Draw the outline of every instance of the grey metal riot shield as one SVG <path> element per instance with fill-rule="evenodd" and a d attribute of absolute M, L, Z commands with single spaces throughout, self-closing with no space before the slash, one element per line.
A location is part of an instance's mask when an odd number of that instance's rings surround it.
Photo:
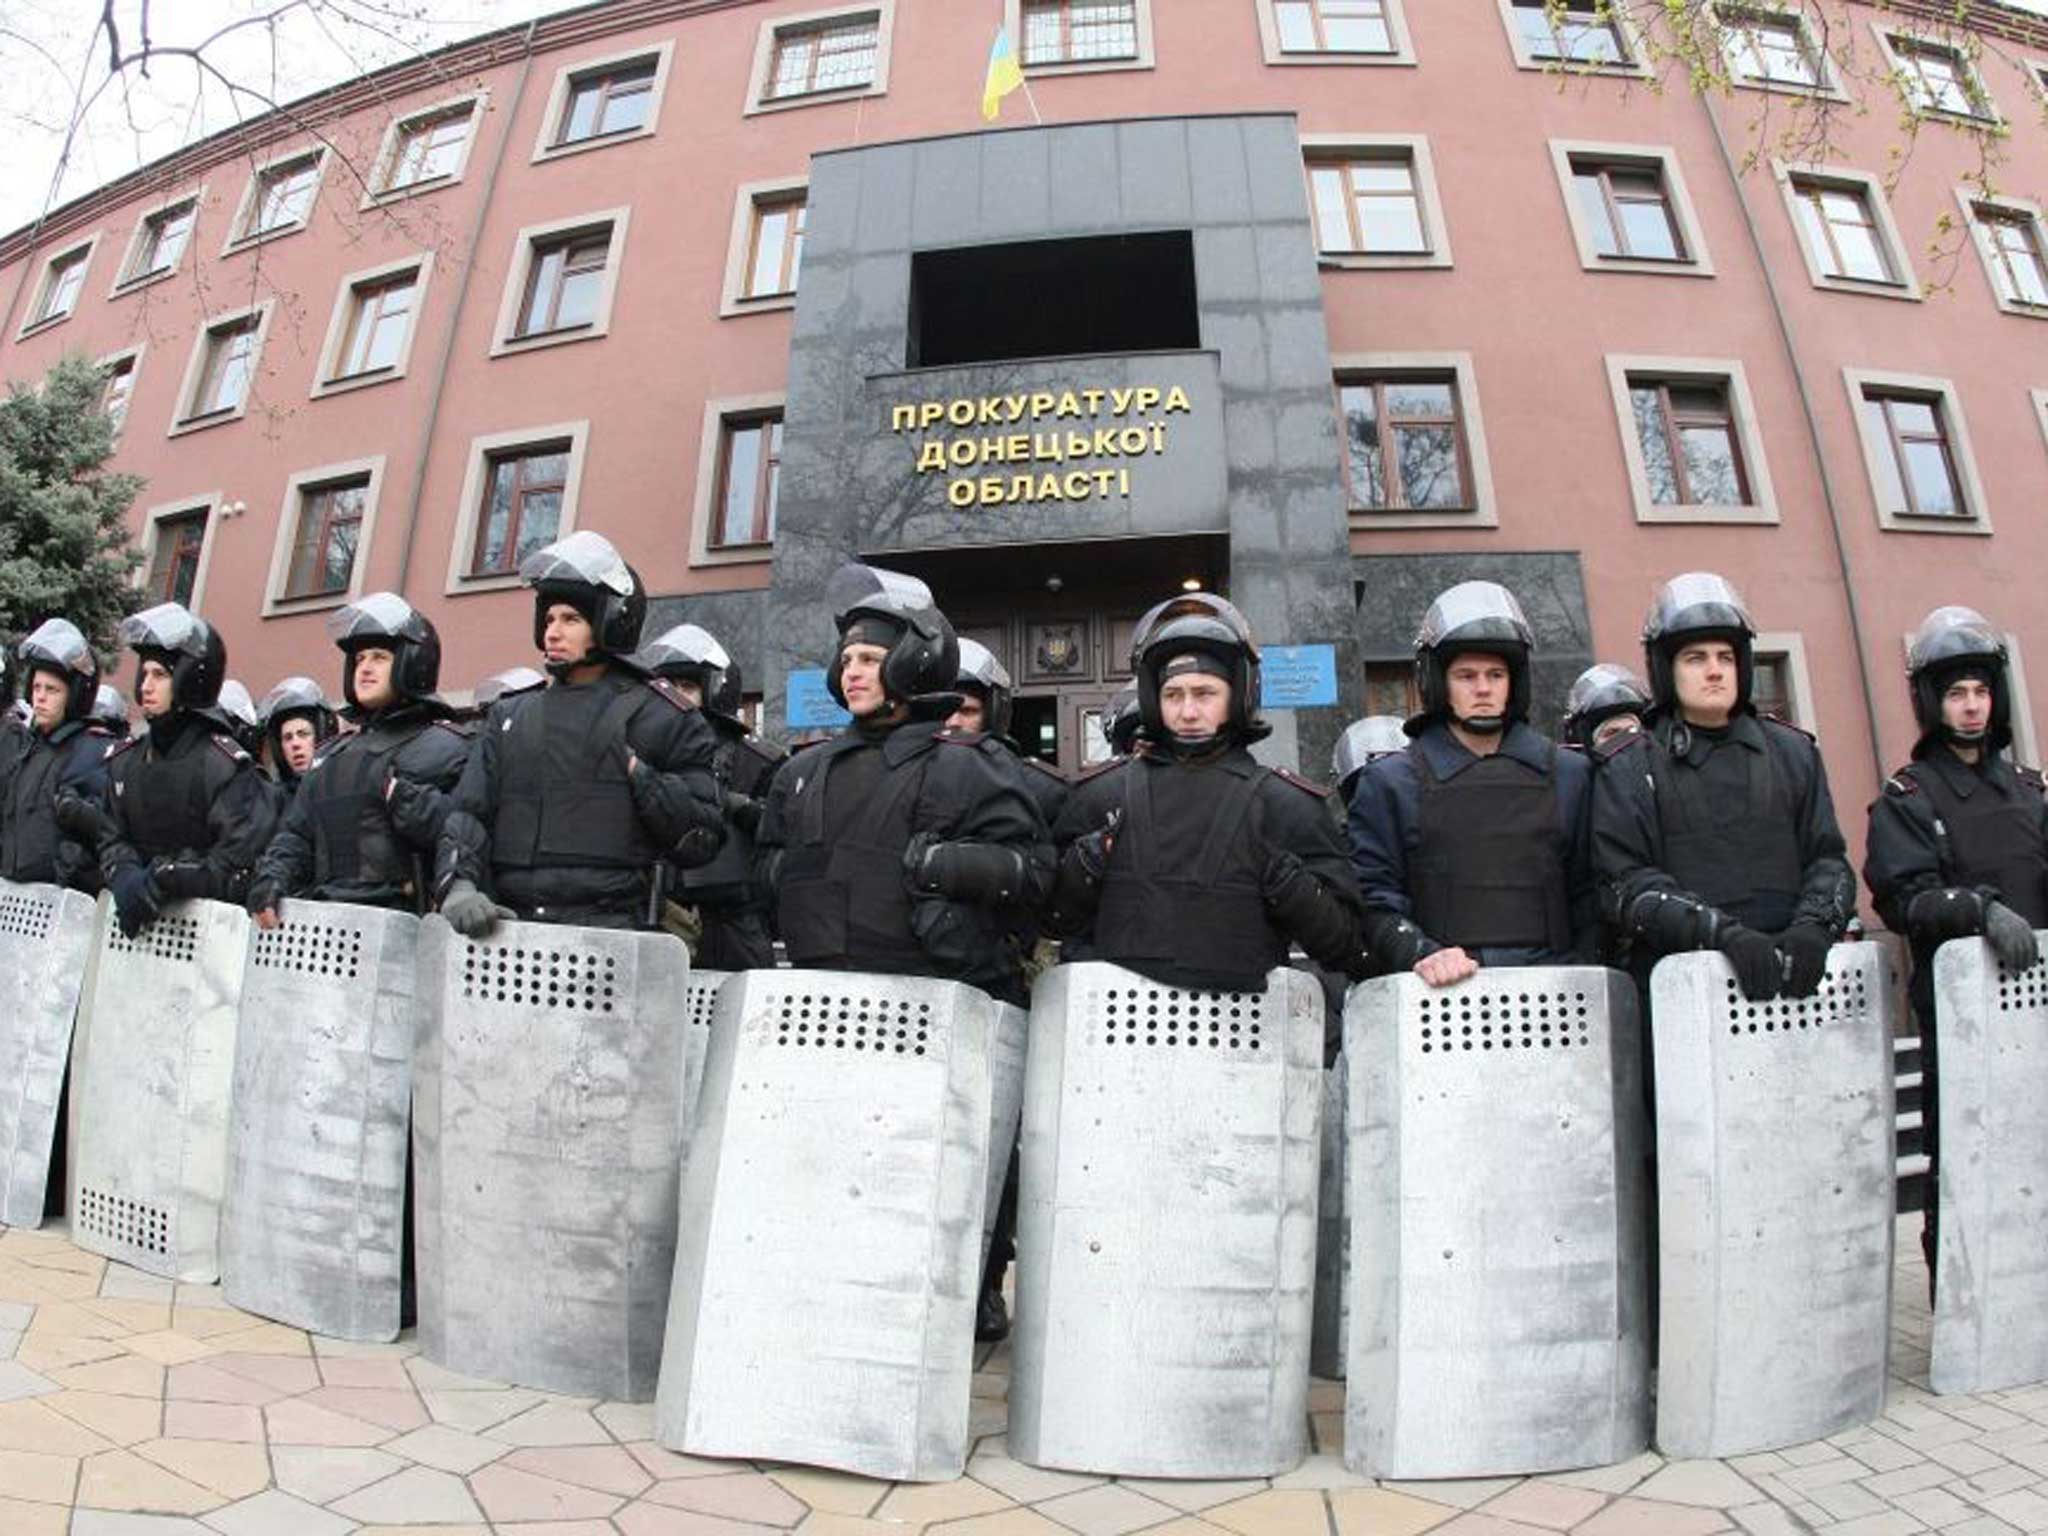
<path fill-rule="evenodd" d="M 683 1018 L 685 1030 L 682 1103 L 687 1113 L 685 1137 L 696 1122 L 696 1110 L 701 1094 L 704 1062 L 707 1054 L 718 993 L 731 972 L 692 969 L 685 986 Z"/>
<path fill-rule="evenodd" d="M 2019 975 L 2004 971 L 1981 938 L 1944 943 L 1935 956 L 1940 1144 L 1935 1150 L 1939 1217 L 1930 1383 L 1937 1393 L 1977 1393 L 2048 1380 L 2048 1112 L 2048 964 L 2038 963 Z"/>
<path fill-rule="evenodd" d="M 1347 1064 L 1341 1053 L 1334 1067 L 1324 1070 L 1315 1285 L 1310 1364 L 1316 1376 L 1334 1380 L 1344 1380 L 1348 1366 L 1348 1286 L 1351 1236 L 1346 1185 L 1347 1109 Z"/>
<path fill-rule="evenodd" d="M 94 930 L 94 903 L 88 896 L 53 885 L 0 882 L 0 1225 L 34 1229 L 42 1223 L 55 1136 L 62 1134 L 55 1118 L 72 1044 L 73 1026 Z"/>
<path fill-rule="evenodd" d="M 998 1004 L 991 1054 L 992 1085 L 990 1133 L 980 1262 L 985 1272 L 1010 1161 L 1010 1150 L 1016 1145 L 1021 1122 L 1030 1016 L 1024 1009 L 1008 1004 Z"/>
<path fill-rule="evenodd" d="M 198 1284 L 218 1280 L 221 1201 L 224 1196 L 239 998 L 252 926 L 241 909 L 215 901 L 174 902 L 135 939 L 121 935 L 110 899 L 103 895 L 79 1012 L 72 1099 L 76 1138 L 68 1185 L 73 1237 L 78 1246 L 161 1276 Z"/>
<path fill-rule="evenodd" d="M 1488 968 L 1452 988 L 1433 988 L 1409 973 L 1354 987 L 1345 1014 L 1350 1139 L 1348 1179 L 1353 1236 L 1345 1461 L 1372 1477 L 1437 1478 L 1537 1472 L 1623 1461 L 1647 1447 L 1649 1433 L 1646 1150 L 1635 989 L 1621 973 L 1592 967 Z"/>
<path fill-rule="evenodd" d="M 1706 952 L 1669 956 L 1651 974 L 1659 1207 L 1660 1329 L 1656 1446 L 1674 1457 L 1725 1457 L 1821 1439 L 1878 1416 L 1883 1407 L 1890 1322 L 1895 1159 L 1890 998 L 1878 945 L 1836 945 L 1816 996 L 1754 1003 L 1743 997 L 1726 958 Z"/>
<path fill-rule="evenodd" d="M 1012 1455 L 1043 1467 L 1161 1477 L 1255 1478 L 1288 1471 L 1304 1455 L 1316 1233 L 1324 994 L 1314 977 L 1277 968 L 1262 993 L 1199 992 L 1160 986 L 1111 963 L 1061 964 L 1035 984 L 1024 1112 L 1017 1307 L 1008 1438 Z"/>
<path fill-rule="evenodd" d="M 657 1409 L 656 1439 L 689 1454 L 798 1461 L 888 1479 L 923 1481 L 957 1478 L 965 1463 L 991 1096 L 989 1049 L 997 1005 L 983 993 L 959 983 L 908 977 L 801 970 L 739 972 L 720 993 L 705 1077 L 702 1110 L 682 1188 L 680 1233 Z"/>
<path fill-rule="evenodd" d="M 686 1131 L 681 1095 L 687 948 L 674 935 L 504 922 L 485 940 L 464 939 L 437 916 L 424 920 L 419 935 L 420 1024 L 414 1063 L 415 1249 L 420 1341 L 427 1358 L 463 1374 L 576 1394 L 645 1401 L 656 1383 L 675 1237 L 677 1172 Z"/>
<path fill-rule="evenodd" d="M 234 1078 L 231 1151 L 221 1234 L 222 1289 L 236 1307 L 324 1335 L 355 1340 L 392 1340 L 399 1332 L 405 1169 L 410 1114 L 418 920 L 412 913 L 291 899 L 279 926 L 253 935 L 242 993 Z"/>

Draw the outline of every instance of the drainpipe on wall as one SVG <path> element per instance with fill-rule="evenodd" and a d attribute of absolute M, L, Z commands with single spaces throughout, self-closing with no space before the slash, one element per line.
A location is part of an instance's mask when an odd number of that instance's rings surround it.
<path fill-rule="evenodd" d="M 1865 714 L 1873 769 L 1880 785 L 1887 775 L 1863 629 L 1840 512 L 1822 442 L 1816 409 L 1800 353 L 1757 222 L 1747 198 L 1740 173 L 1711 100 L 1701 91 L 1698 98 L 1711 129 L 1720 159 L 1734 192 L 1770 301 L 1774 321 L 1793 374 L 1832 535 L 1856 657 L 1858 678 Z"/>
<path fill-rule="evenodd" d="M 531 71 L 538 17 L 529 21 L 524 40 L 524 57 L 496 150 L 485 179 L 455 297 L 453 309 L 438 359 L 422 428 L 410 494 L 395 590 L 402 598 L 406 593 L 424 488 L 447 377 L 477 259 L 478 248 Z"/>

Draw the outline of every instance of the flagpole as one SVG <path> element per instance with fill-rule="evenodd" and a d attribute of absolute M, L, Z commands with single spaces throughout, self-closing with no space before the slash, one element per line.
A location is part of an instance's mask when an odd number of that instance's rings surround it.
<path fill-rule="evenodd" d="M 1042 125 L 1042 119 L 1029 86 L 1027 77 L 1022 82 L 1022 89 L 1032 113 L 1035 125 Z"/>

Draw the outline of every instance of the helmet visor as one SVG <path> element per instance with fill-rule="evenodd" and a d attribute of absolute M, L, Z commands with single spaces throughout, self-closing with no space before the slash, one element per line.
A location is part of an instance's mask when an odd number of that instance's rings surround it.
<path fill-rule="evenodd" d="M 687 623 L 670 628 L 641 650 L 639 661 L 651 671 L 665 667 L 689 667 L 722 670 L 730 666 L 730 657 L 715 637 L 699 626 Z"/>
<path fill-rule="evenodd" d="M 963 637 L 959 639 L 959 681 L 963 684 L 989 690 L 1009 690 L 1012 686 L 1012 680 L 1006 669 L 988 648 L 971 639 Z"/>
<path fill-rule="evenodd" d="M 1168 628 L 1185 620 L 1204 620 L 1212 627 L 1201 632 L 1242 648 L 1254 660 L 1258 660 L 1258 652 L 1251 627 L 1241 612 L 1227 600 L 1207 591 L 1179 595 L 1156 605 L 1142 616 L 1133 628 L 1131 657 L 1133 666 Z M 1197 633 L 1191 630 L 1179 630 L 1184 634 Z"/>
<path fill-rule="evenodd" d="M 90 677 L 97 671 L 88 642 L 74 624 L 62 618 L 47 619 L 22 641 L 18 649 L 19 657 L 28 664 L 58 667 L 69 672 Z"/>
<path fill-rule="evenodd" d="M 253 699 L 245 685 L 238 680 L 228 679 L 222 683 L 216 700 L 217 706 L 227 716 L 243 725 L 256 726 L 259 722 Z"/>
<path fill-rule="evenodd" d="M 352 602 L 332 614 L 327 621 L 328 634 L 336 644 L 367 643 L 373 640 L 423 642 L 427 637 L 426 623 L 409 602 L 390 592 L 378 592 Z"/>
<path fill-rule="evenodd" d="M 1567 698 L 1566 714 L 1568 718 L 1580 716 L 1596 710 L 1614 708 L 1648 708 L 1650 701 L 1647 687 L 1627 668 L 1613 663 L 1599 663 L 1583 672 L 1573 683 Z"/>
<path fill-rule="evenodd" d="M 313 680 L 303 676 L 293 676 L 281 681 L 266 694 L 258 707 L 258 718 L 267 727 L 279 712 L 302 709 L 330 709 L 320 686 Z"/>
<path fill-rule="evenodd" d="M 1459 583 L 1438 596 L 1425 613 L 1416 638 L 1417 649 L 1433 650 L 1448 643 L 1491 641 L 1533 647 L 1533 631 L 1518 600 L 1505 587 L 1484 580 Z"/>
<path fill-rule="evenodd" d="M 1982 614 L 1965 606 L 1948 605 L 1936 609 L 1924 619 L 1909 644 L 1908 659 L 1909 671 L 1916 672 L 1938 663 L 1970 657 L 2004 660 L 2006 649 L 2003 638 Z"/>
<path fill-rule="evenodd" d="M 636 584 L 630 568 L 611 542 L 593 531 L 580 530 L 529 555 L 519 566 L 519 579 L 530 587 L 552 582 L 571 582 L 603 588 L 621 596 L 632 596 Z"/>
<path fill-rule="evenodd" d="M 826 595 L 836 629 L 844 631 L 850 618 L 863 611 L 902 620 L 929 637 L 940 627 L 939 611 L 930 588 L 919 578 L 851 562 L 839 568 L 828 581 Z"/>
<path fill-rule="evenodd" d="M 1338 740 L 1333 755 L 1333 775 L 1339 783 L 1378 757 L 1406 749 L 1408 742 L 1401 718 L 1390 716 L 1373 716 L 1353 722 Z"/>
<path fill-rule="evenodd" d="M 157 650 L 202 657 L 205 650 L 205 627 L 199 619 L 178 603 L 164 603 L 125 618 L 120 626 L 120 638 L 123 645 L 135 650 Z"/>
<path fill-rule="evenodd" d="M 1724 630 L 1753 635 L 1756 631 L 1742 596 L 1726 578 L 1711 572 L 1688 572 L 1671 579 L 1659 590 L 1646 619 L 1643 638 L 1650 642 L 1672 634 Z"/>

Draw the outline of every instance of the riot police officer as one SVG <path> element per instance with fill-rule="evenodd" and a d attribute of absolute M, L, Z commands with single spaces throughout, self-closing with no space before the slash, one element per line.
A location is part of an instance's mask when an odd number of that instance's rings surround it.
<path fill-rule="evenodd" d="M 774 776 L 760 829 L 761 866 L 789 958 L 797 966 L 954 978 L 1011 999 L 1021 994 L 1021 957 L 1013 932 L 1013 911 L 1043 899 L 1052 871 L 1047 832 L 1015 769 L 943 727 L 956 704 L 957 638 L 924 582 L 852 563 L 837 571 L 826 591 L 840 642 L 827 673 L 828 688 L 853 718 L 840 734 L 795 753 Z"/>
<path fill-rule="evenodd" d="M 103 681 L 97 690 L 90 717 L 114 739 L 125 740 L 131 735 L 128 701 L 118 688 Z"/>
<path fill-rule="evenodd" d="M 1653 704 L 1646 685 L 1626 667 L 1611 663 L 1597 663 L 1580 674 L 1568 693 L 1563 729 L 1565 743 L 1587 754 L 1625 732 L 1641 730 Z"/>
<path fill-rule="evenodd" d="M 1908 672 L 1918 735 L 1911 761 L 1888 780 L 1870 809 L 1865 874 L 1878 914 L 1892 930 L 1907 936 L 1912 953 L 1911 1001 L 1918 1020 L 1923 1069 L 1922 1106 L 1930 1190 L 1922 1239 L 1933 1287 L 1938 1228 L 1939 1096 L 1939 1032 L 1933 992 L 1934 953 L 1945 940 L 1983 935 L 2002 967 L 2017 974 L 2038 960 L 2036 929 L 2048 926 L 2048 810 L 2041 774 L 2004 756 L 2011 740 L 2012 686 L 2004 640 L 1983 615 L 1963 606 L 1943 606 L 1926 616 L 1909 645 Z"/>
<path fill-rule="evenodd" d="M 768 785 L 785 754 L 753 733 L 738 716 L 742 689 L 740 669 L 720 642 L 703 627 L 687 623 L 671 628 L 642 650 L 638 663 L 651 675 L 669 680 L 692 706 L 698 708 L 717 738 L 713 765 L 726 825 L 725 842 L 711 862 L 680 871 L 679 898 L 696 909 L 700 926 L 696 960 L 705 969 L 730 970 L 773 967 L 774 956 L 765 900 L 754 873 L 756 838 Z"/>
<path fill-rule="evenodd" d="M 1817 745 L 1805 732 L 1757 714 L 1752 703 L 1754 625 L 1737 591 L 1718 574 L 1694 572 L 1673 578 L 1656 594 L 1642 632 L 1655 712 L 1649 731 L 1617 737 L 1599 750 L 1605 761 L 1595 777 L 1594 853 L 1606 910 L 1643 972 L 1663 953 L 1712 948 L 1727 954 L 1746 998 L 1810 997 L 1823 979 L 1829 947 L 1841 937 L 1854 912 L 1854 886 Z"/>
<path fill-rule="evenodd" d="M 1433 987 L 1453 984 L 1486 965 L 1567 964 L 1590 959 L 1597 945 L 1598 910 L 1589 853 L 1590 768 L 1528 726 L 1533 632 L 1514 594 L 1495 583 L 1474 580 L 1449 588 L 1430 605 L 1417 634 L 1416 665 L 1423 710 L 1405 726 L 1411 745 L 1366 766 L 1353 789 L 1348 821 L 1353 857 L 1367 909 L 1367 938 L 1375 961 L 1389 971 L 1412 969 Z"/>
<path fill-rule="evenodd" d="M 322 745 L 332 740 L 338 732 L 337 716 L 313 678 L 292 675 L 274 686 L 258 705 L 257 712 L 270 764 L 288 805 Z"/>
<path fill-rule="evenodd" d="M 423 912 L 427 909 L 433 859 L 454 790 L 467 763 L 471 737 L 437 696 L 441 646 L 434 625 L 396 593 L 380 592 L 351 602 L 329 617 L 328 632 L 343 655 L 343 694 L 360 728 L 329 740 L 309 765 L 275 835 L 262 856 L 246 904 L 260 927 L 275 927 L 284 897 L 334 901 Z M 317 685 L 304 678 L 294 680 L 319 697 Z"/>
<path fill-rule="evenodd" d="M 456 929 L 472 937 L 487 934 L 501 917 L 602 927 L 656 927 L 671 865 L 696 866 L 714 857 L 725 835 L 713 771 L 715 740 L 702 715 L 666 680 L 645 678 L 630 667 L 645 615 L 645 586 L 608 540 L 582 529 L 526 557 L 520 579 L 535 590 L 534 641 L 545 657 L 549 686 L 500 698 L 479 729 L 440 840 L 435 877 L 442 912 Z"/>
<path fill-rule="evenodd" d="M 979 642 L 964 637 L 959 639 L 959 665 L 953 688 L 961 701 L 945 723 L 950 733 L 977 737 L 983 749 L 1017 765 L 1025 786 L 1048 829 L 1056 823 L 1070 787 L 1058 771 L 1034 755 L 1024 753 L 1010 734 L 1014 696 L 1014 682 L 998 658 Z"/>
<path fill-rule="evenodd" d="M 241 901 L 258 858 L 274 830 L 276 813 L 271 791 L 248 753 L 236 743 L 215 705 L 225 676 L 226 646 L 213 626 L 174 603 L 164 603 L 123 620 L 120 639 L 138 656 L 137 693 L 146 722 L 145 733 L 115 747 L 107 757 L 108 785 L 99 862 L 123 931 L 132 937 L 156 918 L 167 900 L 190 898 Z"/>
<path fill-rule="evenodd" d="M 222 682 L 215 704 L 216 715 L 238 744 L 261 766 L 264 741 L 263 725 L 254 700 L 248 688 L 240 680 L 229 678 Z"/>
<path fill-rule="evenodd" d="M 1249 626 L 1233 605 L 1209 593 L 1193 593 L 1160 603 L 1141 618 L 1133 633 L 1132 662 L 1147 751 L 1092 767 L 1079 780 L 1054 832 L 1062 857 L 1048 919 L 1055 931 L 1084 941 L 1088 957 L 1120 964 L 1164 985 L 1209 990 L 1260 992 L 1294 941 L 1323 965 L 1362 974 L 1357 889 L 1323 789 L 1293 773 L 1255 763 L 1247 748 L 1270 731 L 1259 717 L 1260 656 Z"/>
<path fill-rule="evenodd" d="M 1409 744 L 1402 720 L 1394 715 L 1367 716 L 1351 723 L 1337 741 L 1332 753 L 1332 774 L 1335 792 L 1341 805 L 1348 806 L 1359 775 L 1373 762 L 1383 757 L 1406 750 Z"/>
<path fill-rule="evenodd" d="M 91 715 L 100 688 L 98 662 L 80 630 L 66 619 L 52 618 L 39 625 L 18 647 L 20 671 L 32 713 L 29 727 L 0 744 L 0 878 L 20 883 L 48 882 L 93 893 L 101 885 L 95 858 L 99 819 L 97 808 L 106 782 L 105 761 L 114 739 Z"/>

